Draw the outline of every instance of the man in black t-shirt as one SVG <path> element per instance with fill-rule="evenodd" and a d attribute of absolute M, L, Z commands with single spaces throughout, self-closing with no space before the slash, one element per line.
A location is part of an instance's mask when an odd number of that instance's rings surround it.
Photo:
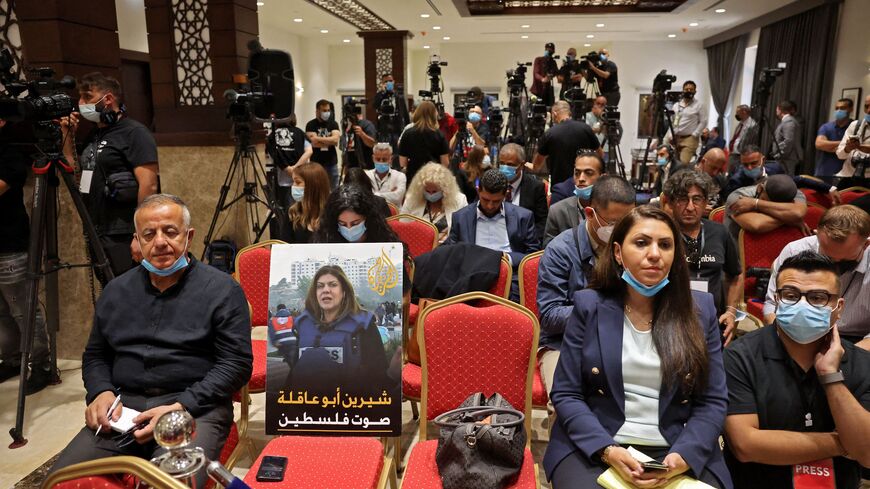
<path fill-rule="evenodd" d="M 360 158 L 362 161 L 362 169 L 367 170 L 374 169 L 373 154 L 373 148 L 376 142 L 377 131 L 373 123 L 364 118 L 364 114 L 356 114 L 355 122 L 351 125 L 343 122 L 343 132 L 341 136 L 340 148 L 343 152 L 343 163 L 342 172 L 344 173 L 349 168 L 360 167 Z M 359 153 L 357 153 L 357 146 L 359 146 Z"/>
<path fill-rule="evenodd" d="M 607 49 L 601 49 L 599 52 L 600 62 L 597 64 L 590 63 L 590 68 L 594 73 L 599 84 L 599 89 L 602 95 L 607 98 L 607 104 L 611 106 L 618 106 L 621 97 L 618 82 L 618 69 L 616 64 L 609 59 L 609 53 Z"/>
<path fill-rule="evenodd" d="M 563 65 L 560 68 L 557 77 L 561 87 L 559 97 L 560 100 L 565 100 L 565 94 L 566 90 L 576 87 L 579 89 L 584 76 L 581 72 L 579 60 L 577 60 L 576 49 L 572 47 L 567 51 Z"/>
<path fill-rule="evenodd" d="M 742 300 L 743 286 L 743 274 L 737 246 L 725 227 L 721 224 L 703 218 L 709 196 L 713 193 L 714 184 L 708 174 L 687 168 L 673 173 L 664 184 L 662 202 L 664 207 L 669 210 L 680 229 L 686 252 L 685 254 L 689 269 L 691 289 L 712 293 L 720 323 L 725 325 L 723 333 L 727 345 L 731 340 L 736 325 L 737 305 Z"/>
<path fill-rule="evenodd" d="M 20 374 L 21 350 L 21 333 L 26 326 L 27 286 L 27 270 L 29 235 L 29 220 L 24 204 L 23 190 L 27 177 L 29 164 L 22 154 L 5 137 L 0 143 L 0 217 L 0 383 Z M 46 325 L 38 306 L 30 358 L 31 372 L 26 382 L 25 391 L 28 395 L 43 389 L 52 379 Z M 0 120 L 0 129 L 5 125 L 5 121 Z"/>
<path fill-rule="evenodd" d="M 336 147 L 339 143 L 340 133 L 339 127 L 332 114 L 330 102 L 321 98 L 316 104 L 316 117 L 306 124 L 305 132 L 313 148 L 313 153 L 309 161 L 321 164 L 327 172 L 330 177 L 332 188 L 336 187 L 338 183 L 337 156 Z"/>
<path fill-rule="evenodd" d="M 115 277 L 135 266 L 134 258 L 139 256 L 138 244 L 133 238 L 134 229 L 133 214 L 138 203 L 158 191 L 158 159 L 156 143 L 151 133 L 144 125 L 127 117 L 120 84 L 116 79 L 96 72 L 85 75 L 79 82 L 79 112 L 73 112 L 61 125 L 66 143 L 64 153 L 68 161 L 74 161 L 72 137 L 67 137 L 70 129 L 74 130 L 81 118 L 97 124 L 97 129 L 89 139 L 78 159 L 81 172 L 79 188 L 97 231 L 99 241 L 107 256 Z M 98 278 L 104 286 L 107 279 L 96 269 Z"/>
<path fill-rule="evenodd" d="M 539 172 L 545 163 L 548 163 L 551 182 L 561 182 L 573 176 L 574 162 L 579 150 L 587 150 L 596 151 L 602 157 L 599 141 L 593 131 L 585 122 L 573 120 L 571 117 L 569 104 L 564 101 L 558 101 L 553 104 L 551 117 L 554 123 L 539 140 L 536 154 L 531 164 L 526 164 L 535 172 Z"/>

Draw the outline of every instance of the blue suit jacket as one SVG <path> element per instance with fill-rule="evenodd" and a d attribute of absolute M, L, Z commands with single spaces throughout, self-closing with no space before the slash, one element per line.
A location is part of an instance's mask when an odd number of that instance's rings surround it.
<path fill-rule="evenodd" d="M 573 197 L 575 186 L 573 177 L 570 178 L 552 185 L 550 190 L 551 194 L 550 206 L 551 206 L 560 201 L 569 197 Z"/>
<path fill-rule="evenodd" d="M 535 225 L 533 213 L 527 209 L 505 202 L 504 207 L 507 231 L 511 249 L 510 253 L 513 267 L 516 268 L 525 255 L 541 249 L 541 242 L 535 230 Z M 443 244 L 451 244 L 459 242 L 476 243 L 477 203 L 473 203 L 453 213 L 451 226 L 449 235 Z"/>
<path fill-rule="evenodd" d="M 621 352 L 624 314 L 622 300 L 601 295 L 598 291 L 587 289 L 574 294 L 574 310 L 565 332 L 560 360 L 555 373 L 553 389 L 550 396 L 559 420 L 553 428 L 543 462 L 548 478 L 561 460 L 575 451 L 590 459 L 602 448 L 615 443 L 613 437 L 625 422 Z M 693 291 L 692 295 L 700 323 L 703 327 L 709 354 L 709 377 L 706 391 L 688 398 L 677 389 L 662 387 L 659 403 L 659 424 L 661 433 L 670 446 L 670 452 L 679 452 L 697 477 L 706 467 L 729 489 L 733 486 L 717 440 L 725 421 L 728 399 L 719 328 L 712 294 Z"/>

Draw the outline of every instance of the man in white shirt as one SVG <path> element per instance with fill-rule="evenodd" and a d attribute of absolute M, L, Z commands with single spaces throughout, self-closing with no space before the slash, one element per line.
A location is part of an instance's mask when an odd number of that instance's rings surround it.
<path fill-rule="evenodd" d="M 389 143 L 379 142 L 373 148 L 373 153 L 374 169 L 364 171 L 371 181 L 374 193 L 389 202 L 401 208 L 406 188 L 406 174 L 391 168 L 392 154 L 392 147 Z"/>
<path fill-rule="evenodd" d="M 677 155 L 681 163 L 690 163 L 699 148 L 700 136 L 707 124 L 708 116 L 707 111 L 702 102 L 695 98 L 697 87 L 694 81 L 686 81 L 683 85 L 683 96 L 679 103 L 674 106 L 675 116 L 673 123 L 673 134 L 669 131 L 663 142 L 675 146 Z"/>
<path fill-rule="evenodd" d="M 854 176 L 863 177 L 867 175 L 867 168 L 863 167 L 863 175 L 856 175 L 856 171 L 858 166 L 857 162 L 866 158 L 870 157 L 870 94 L 864 99 L 864 116 L 852 122 L 848 127 L 845 134 L 836 151 L 838 158 L 845 160 L 841 171 L 836 174 L 837 177 L 850 177 Z"/>

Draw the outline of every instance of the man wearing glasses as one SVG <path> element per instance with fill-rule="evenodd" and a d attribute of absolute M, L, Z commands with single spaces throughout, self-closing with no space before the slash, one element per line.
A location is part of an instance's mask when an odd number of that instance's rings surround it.
<path fill-rule="evenodd" d="M 710 195 L 713 191 L 714 185 L 712 179 L 705 173 L 687 169 L 674 172 L 664 184 L 663 201 L 665 209 L 669 210 L 680 230 L 685 247 L 692 289 L 712 293 L 720 324 L 724 325 L 723 335 L 726 345 L 732 340 L 737 320 L 737 306 L 742 298 L 743 284 L 743 275 L 737 246 L 724 225 L 702 218 Z"/>
<path fill-rule="evenodd" d="M 818 252 L 834 262 L 840 277 L 840 287 L 839 294 L 845 299 L 846 305 L 841 311 L 838 327 L 839 333 L 843 339 L 854 343 L 866 350 L 870 350 L 870 266 L 870 250 L 868 250 L 868 237 L 870 237 L 870 216 L 865 211 L 850 205 L 840 205 L 827 210 L 820 220 L 816 234 L 787 244 L 773 264 L 771 276 L 775 276 L 784 261 L 790 257 L 807 250 Z M 765 323 L 769 324 L 773 322 L 776 316 L 775 284 L 772 279 L 767 290 L 763 311 Z"/>
<path fill-rule="evenodd" d="M 735 487 L 764 489 L 818 487 L 843 489 L 859 487 L 861 465 L 870 466 L 870 362 L 870 354 L 841 339 L 835 325 L 844 310 L 839 271 L 835 262 L 816 252 L 807 250 L 783 261 L 775 278 L 775 324 L 747 334 L 725 350 L 724 359 L 729 395 L 728 415 L 725 422 L 725 456 Z"/>

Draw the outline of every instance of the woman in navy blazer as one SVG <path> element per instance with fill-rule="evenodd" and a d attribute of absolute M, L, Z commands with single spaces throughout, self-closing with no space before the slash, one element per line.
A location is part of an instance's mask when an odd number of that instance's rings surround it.
<path fill-rule="evenodd" d="M 597 487 L 596 479 L 608 466 L 614 468 L 625 481 L 638 487 L 660 487 L 671 478 L 684 473 L 719 488 L 733 487 L 717 441 L 726 417 L 727 395 L 719 329 L 712 295 L 691 290 L 685 255 L 678 229 L 669 216 L 656 207 L 644 206 L 634 209 L 613 228 L 609 254 L 600 258 L 590 288 L 574 294 L 574 313 L 566 329 L 551 396 L 557 417 L 544 459 L 544 468 L 555 489 Z M 646 470 L 625 450 L 630 445 L 666 464 L 667 470 Z"/>

